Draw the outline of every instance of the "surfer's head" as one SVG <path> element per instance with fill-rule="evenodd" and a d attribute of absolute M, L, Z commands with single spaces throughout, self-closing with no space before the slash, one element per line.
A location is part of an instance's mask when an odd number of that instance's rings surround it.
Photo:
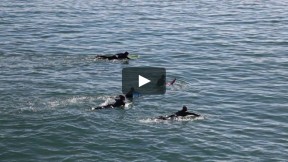
<path fill-rule="evenodd" d="M 119 95 L 120 100 L 125 100 L 125 97 L 123 95 Z"/>
<path fill-rule="evenodd" d="M 127 56 L 129 53 L 126 51 L 124 54 Z"/>
<path fill-rule="evenodd" d="M 182 111 L 186 112 L 187 111 L 187 107 L 185 105 L 182 107 Z"/>

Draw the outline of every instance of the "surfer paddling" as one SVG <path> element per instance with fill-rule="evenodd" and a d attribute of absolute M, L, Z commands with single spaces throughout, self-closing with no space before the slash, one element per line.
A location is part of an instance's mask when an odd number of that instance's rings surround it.
<path fill-rule="evenodd" d="M 121 95 L 119 95 L 119 99 L 115 99 L 115 102 L 113 104 L 109 104 L 104 106 L 100 106 L 95 108 L 92 108 L 92 110 L 99 109 L 113 108 L 120 107 L 124 107 L 125 105 L 125 101 L 124 103 L 125 99 L 125 96 Z"/>
<path fill-rule="evenodd" d="M 96 56 L 96 59 L 103 59 L 114 60 L 118 60 L 131 59 L 128 57 L 129 53 L 127 51 L 123 53 L 119 53 L 111 56 L 99 55 Z"/>
<path fill-rule="evenodd" d="M 187 116 L 191 115 L 190 116 L 198 117 L 201 115 L 191 112 L 186 111 L 189 109 L 185 106 L 184 106 L 181 108 L 183 109 L 169 116 L 160 116 L 155 119 L 160 119 L 165 120 L 177 117 L 183 117 Z"/>

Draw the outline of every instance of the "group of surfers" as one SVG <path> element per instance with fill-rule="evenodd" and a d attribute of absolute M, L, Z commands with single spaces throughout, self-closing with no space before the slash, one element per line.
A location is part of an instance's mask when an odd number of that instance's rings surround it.
<path fill-rule="evenodd" d="M 94 108 L 93 109 L 93 110 L 98 109 L 104 109 L 111 108 L 124 107 L 125 105 L 125 100 L 128 99 L 133 99 L 133 94 L 135 93 L 135 89 L 133 87 L 124 95 L 119 95 L 118 98 L 116 98 L 114 103 L 105 105 L 106 106 L 101 106 Z M 181 110 L 171 115 L 167 116 L 159 116 L 155 118 L 158 119 L 163 120 L 172 119 L 177 117 L 181 117 L 190 116 L 198 117 L 201 115 L 192 112 L 188 112 L 188 110 L 187 106 L 184 105 Z M 96 56 L 96 59 L 100 59 L 117 60 L 121 60 L 130 59 L 128 55 L 130 54 L 127 51 L 123 53 L 119 53 L 111 56 L 99 55 Z M 175 78 L 173 81 L 167 84 L 168 85 L 173 85 L 176 80 Z M 162 82 L 161 78 L 160 78 L 158 82 Z M 158 83 L 161 85 L 164 85 L 160 83 Z"/>

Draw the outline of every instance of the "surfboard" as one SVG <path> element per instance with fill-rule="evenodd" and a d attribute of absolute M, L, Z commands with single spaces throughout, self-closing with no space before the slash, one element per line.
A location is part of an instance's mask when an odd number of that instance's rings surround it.
<path fill-rule="evenodd" d="M 136 59 L 140 58 L 140 55 L 134 54 L 130 54 L 129 53 L 128 58 L 132 59 Z"/>

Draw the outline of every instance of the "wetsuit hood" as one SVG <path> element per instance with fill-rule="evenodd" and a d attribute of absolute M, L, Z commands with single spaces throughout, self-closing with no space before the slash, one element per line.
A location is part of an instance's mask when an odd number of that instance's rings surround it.
<path fill-rule="evenodd" d="M 119 95 L 120 100 L 123 100 L 124 102 L 125 98 L 123 95 L 122 95 Z"/>
<path fill-rule="evenodd" d="M 186 106 L 183 106 L 182 109 L 183 112 L 186 112 L 188 110 Z"/>

